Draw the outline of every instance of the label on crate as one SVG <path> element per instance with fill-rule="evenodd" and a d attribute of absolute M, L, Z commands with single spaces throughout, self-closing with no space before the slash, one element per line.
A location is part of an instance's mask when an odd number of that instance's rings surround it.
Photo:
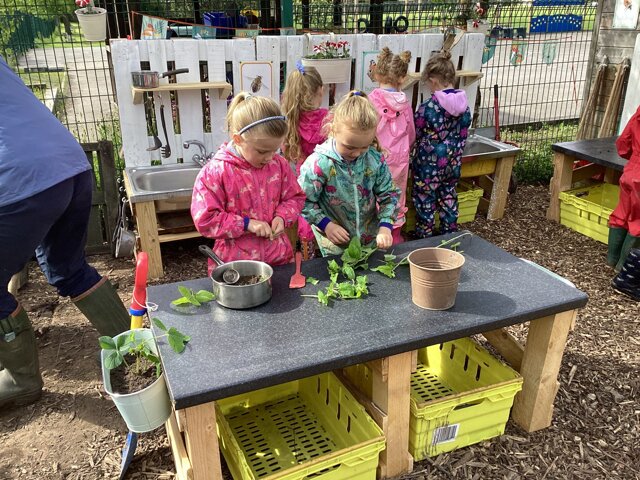
<path fill-rule="evenodd" d="M 432 441 L 432 445 L 436 445 L 440 444 L 454 441 L 456 439 L 459 427 L 460 424 L 454 424 L 452 425 L 447 425 L 440 427 L 436 428 L 433 434 Z"/>

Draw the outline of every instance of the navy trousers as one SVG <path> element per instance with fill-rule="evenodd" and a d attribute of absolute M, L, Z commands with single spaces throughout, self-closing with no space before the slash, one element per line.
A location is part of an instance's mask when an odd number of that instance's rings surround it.
<path fill-rule="evenodd" d="M 87 264 L 84 251 L 87 238 L 87 231 L 92 199 L 92 171 L 85 171 L 27 199 L 0 208 L 0 319 L 5 318 L 15 310 L 17 303 L 15 299 L 8 291 L 8 284 L 12 276 L 21 270 L 31 258 L 35 250 L 38 262 L 49 283 L 56 288 L 61 296 L 75 297 L 88 290 L 102 278 L 95 269 Z"/>

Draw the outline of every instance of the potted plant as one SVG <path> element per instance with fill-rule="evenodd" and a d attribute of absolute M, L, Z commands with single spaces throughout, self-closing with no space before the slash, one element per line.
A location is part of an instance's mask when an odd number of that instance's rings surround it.
<path fill-rule="evenodd" d="M 104 41 L 106 38 L 106 13 L 107 13 L 106 9 L 94 6 L 94 0 L 75 0 L 76 6 L 82 7 L 74 11 L 77 17 L 85 40 L 90 41 Z"/>
<path fill-rule="evenodd" d="M 488 3 L 479 1 L 471 6 L 467 21 L 467 33 L 481 33 L 488 34 L 491 26 L 487 18 L 487 13 Z"/>
<path fill-rule="evenodd" d="M 111 397 L 130 431 L 141 433 L 153 430 L 165 423 L 171 412 L 171 405 L 156 345 L 157 338 L 167 337 L 169 345 L 177 353 L 181 354 L 190 338 L 173 328 L 167 329 L 159 319 L 155 318 L 151 322 L 166 334 L 156 338 L 151 329 L 135 329 L 124 332 L 114 337 L 105 336 L 100 337 L 102 373 L 105 390 Z"/>
<path fill-rule="evenodd" d="M 349 43 L 345 41 L 340 41 L 336 42 L 330 41 L 325 41 L 313 47 L 313 54 L 303 57 L 301 61 L 303 67 L 307 66 L 311 66 L 316 68 L 321 76 L 324 84 L 339 83 L 343 83 L 349 81 L 349 76 L 351 69 L 351 60 L 349 47 Z"/>

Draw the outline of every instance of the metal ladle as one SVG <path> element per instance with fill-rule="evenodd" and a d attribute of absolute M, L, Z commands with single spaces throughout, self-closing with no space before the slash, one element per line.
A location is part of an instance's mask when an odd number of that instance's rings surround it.
<path fill-rule="evenodd" d="M 223 272 L 222 279 L 226 284 L 231 285 L 237 283 L 240 278 L 240 275 L 238 271 L 232 268 L 228 268 Z M 199 245 L 199 251 L 209 258 L 213 260 L 218 266 L 222 266 L 226 264 L 207 246 L 205 245 Z"/>

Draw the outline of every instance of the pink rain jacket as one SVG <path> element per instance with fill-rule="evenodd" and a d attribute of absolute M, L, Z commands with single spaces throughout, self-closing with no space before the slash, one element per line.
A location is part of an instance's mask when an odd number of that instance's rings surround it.
<path fill-rule="evenodd" d="M 409 154 L 416 137 L 413 114 L 410 101 L 403 92 L 393 92 L 376 87 L 368 97 L 378 112 L 380 119 L 377 129 L 377 137 L 385 153 L 386 162 L 392 175 L 394 182 L 401 192 L 398 204 L 400 209 L 396 225 L 399 226 L 405 223 L 406 203 L 406 195 L 409 164 Z"/>
<path fill-rule="evenodd" d="M 254 168 L 234 150 L 231 144 L 223 144 L 212 160 L 203 167 L 196 179 L 192 197 L 191 212 L 196 228 L 203 236 L 215 239 L 214 251 L 223 261 L 244 260 L 260 260 L 275 266 L 290 262 L 294 256 L 288 236 L 284 233 L 273 240 L 259 237 L 245 230 L 245 218 L 264 221 L 270 224 L 276 215 L 284 219 L 285 227 L 291 227 L 301 211 L 305 201 L 305 196 L 298 184 L 294 174 L 285 158 L 276 154 L 270 163 L 261 168 Z M 208 268 L 211 272 L 213 265 L 211 261 Z"/>

